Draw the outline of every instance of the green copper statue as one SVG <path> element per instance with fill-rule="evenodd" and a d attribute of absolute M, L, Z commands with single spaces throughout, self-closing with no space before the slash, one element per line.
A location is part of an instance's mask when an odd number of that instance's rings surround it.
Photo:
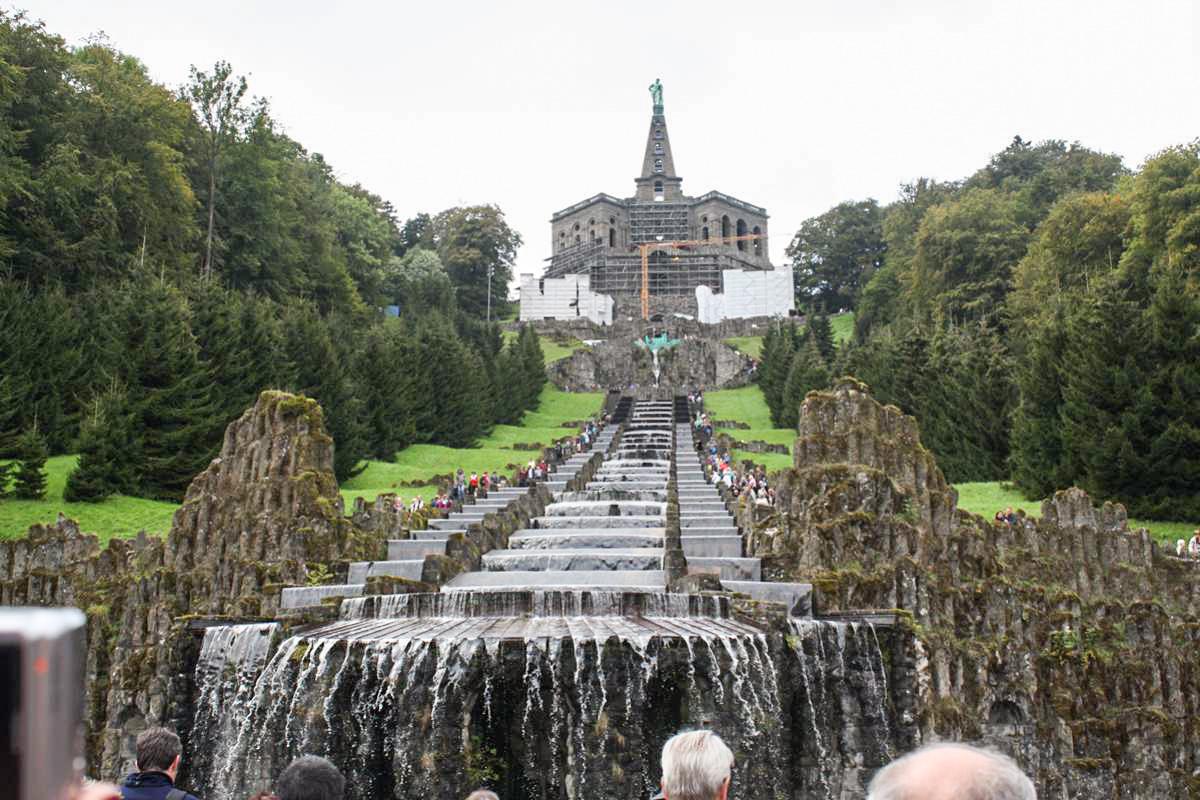
<path fill-rule="evenodd" d="M 648 87 L 653 99 L 653 105 L 657 108 L 662 108 L 663 104 L 663 89 L 660 79 L 656 78 L 655 82 Z"/>

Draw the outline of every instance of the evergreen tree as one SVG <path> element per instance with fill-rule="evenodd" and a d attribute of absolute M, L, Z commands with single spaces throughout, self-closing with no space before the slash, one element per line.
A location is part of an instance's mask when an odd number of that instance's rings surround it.
<path fill-rule="evenodd" d="M 69 502 L 96 502 L 114 494 L 132 494 L 139 491 L 138 476 L 142 458 L 140 438 L 133 422 L 127 393 L 123 387 L 114 384 L 102 394 L 93 399 L 91 412 L 86 418 L 82 429 L 79 448 L 79 461 L 68 477 L 64 492 L 64 499 Z"/>
<path fill-rule="evenodd" d="M 135 429 L 140 431 L 142 443 L 139 476 L 139 495 L 178 501 L 193 478 L 206 467 L 218 450 L 225 420 L 214 408 L 208 376 L 200 360 L 199 349 L 190 329 L 188 308 L 182 293 L 153 281 L 133 290 L 129 306 L 130 320 L 127 332 L 129 389 Z"/>
<path fill-rule="evenodd" d="M 45 440 L 35 427 L 31 427 L 20 438 L 18 444 L 19 461 L 15 472 L 13 494 L 20 499 L 40 500 L 44 498 L 46 489 L 46 480 L 45 465 L 48 455 Z"/>
<path fill-rule="evenodd" d="M 524 372 L 520 357 L 513 345 L 503 348 L 497 359 L 494 387 L 495 403 L 494 410 L 496 423 L 518 425 L 525 411 L 526 393 L 524 389 Z"/>
<path fill-rule="evenodd" d="M 334 471 L 338 480 L 343 482 L 365 470 L 364 460 L 369 456 L 366 427 L 362 417 L 362 407 L 353 378 L 352 366 L 357 360 L 343 359 L 336 348 L 330 324 L 321 318 L 314 307 L 307 303 L 294 303 L 285 310 L 283 324 L 285 350 L 291 357 L 287 388 L 316 400 L 321 404 L 326 430 L 334 440 Z M 357 347 L 348 323 L 343 323 L 338 331 L 348 348 Z"/>
<path fill-rule="evenodd" d="M 806 323 L 805 337 L 814 339 L 822 358 L 826 364 L 833 362 L 836 351 L 832 328 L 829 318 L 823 314 L 816 314 Z"/>
<path fill-rule="evenodd" d="M 830 380 L 829 369 L 821 353 L 815 336 L 808 336 L 793 356 L 782 397 L 779 419 L 781 427 L 795 428 L 798 424 L 799 410 L 807 393 L 814 390 L 827 388 Z"/>
<path fill-rule="evenodd" d="M 774 424 L 783 428 L 782 418 L 787 377 L 792 360 L 799 343 L 799 337 L 794 323 L 790 323 L 778 332 L 769 358 L 764 358 L 760 384 Z"/>
<path fill-rule="evenodd" d="M 518 338 L 518 351 L 520 355 L 522 370 L 522 380 L 521 384 L 523 388 L 521 408 L 525 410 L 536 409 L 542 388 L 546 381 L 545 364 L 539 337 L 531 324 L 522 326 Z"/>

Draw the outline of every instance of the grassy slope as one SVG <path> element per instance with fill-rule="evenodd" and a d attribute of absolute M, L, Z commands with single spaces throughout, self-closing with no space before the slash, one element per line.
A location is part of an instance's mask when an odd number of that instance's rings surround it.
<path fill-rule="evenodd" d="M 67 503 L 61 498 L 67 477 L 75 467 L 77 456 L 64 454 L 47 460 L 47 490 L 46 499 L 38 501 L 11 499 L 0 501 L 0 538 L 14 538 L 24 535 L 30 526 L 36 523 L 54 523 L 59 512 L 78 521 L 84 531 L 96 533 L 103 542 L 114 536 L 125 537 L 132 536 L 143 529 L 151 533 L 165 534 L 169 529 L 176 504 L 125 496 L 115 496 L 98 503 Z"/>
<path fill-rule="evenodd" d="M 1031 516 L 1040 517 L 1041 500 L 1029 500 L 1018 490 L 1008 484 L 997 482 L 956 483 L 959 494 L 959 507 L 967 511 L 990 519 L 999 511 L 1007 508 L 1022 509 Z M 1193 530 L 1197 527 L 1196 523 L 1173 521 L 1151 521 L 1130 519 L 1130 528 L 1146 527 L 1157 540 L 1173 549 L 1177 538 L 1189 538 Z"/>
<path fill-rule="evenodd" d="M 600 393 L 565 394 L 548 383 L 542 393 L 538 411 L 525 415 L 521 426 L 498 426 L 477 448 L 457 449 L 431 445 L 416 445 L 398 453 L 396 463 L 372 461 L 364 472 L 347 483 L 342 492 L 348 510 L 352 507 L 354 498 L 361 496 L 371 499 L 381 493 L 397 491 L 407 499 L 418 493 L 428 500 L 436 495 L 437 485 L 427 482 L 435 476 L 451 473 L 460 465 L 466 470 L 507 470 L 508 466 L 527 462 L 537 451 L 512 450 L 512 443 L 526 443 L 544 446 L 574 432 L 575 428 L 563 427 L 563 423 L 585 420 L 600 409 L 603 397 Z M 0 538 L 22 537 L 34 523 L 54 523 L 59 512 L 77 520 L 84 531 L 96 533 L 104 542 L 113 537 L 130 537 L 141 530 L 164 535 L 169 529 L 177 504 L 117 495 L 99 503 L 66 503 L 61 498 L 67 476 L 74 468 L 78 456 L 67 455 L 50 458 L 47 463 L 47 499 L 40 501 L 0 500 Z M 422 481 L 421 487 L 398 487 L 399 482 Z"/>
<path fill-rule="evenodd" d="M 567 357 L 576 351 L 586 346 L 576 338 L 569 339 L 566 345 L 559 344 L 548 337 L 542 336 L 540 342 L 544 360 L 547 365 Z M 502 335 L 506 344 L 515 340 L 519 334 L 515 331 L 504 331 Z"/>
<path fill-rule="evenodd" d="M 849 339 L 853 333 L 854 323 L 853 311 L 829 317 L 835 342 L 840 343 Z M 732 337 L 722 340 L 738 351 L 757 359 L 761 357 L 762 341 L 762 336 L 747 336 L 743 337 Z"/>
<path fill-rule="evenodd" d="M 751 425 L 751 429 L 723 429 L 727 433 L 740 440 L 762 440 L 791 445 L 796 435 L 792 430 L 771 428 L 769 412 L 758 386 L 750 386 L 739 389 L 709 392 L 705 396 L 705 403 L 713 419 L 740 421 Z M 1040 516 L 1041 501 L 1028 499 L 1011 486 L 998 482 L 957 483 L 960 508 L 991 519 L 997 511 L 1007 508 L 1023 509 L 1032 516 Z M 1173 548 L 1176 539 L 1189 537 L 1197 526 L 1196 522 L 1174 522 L 1130 520 L 1130 527 L 1147 527 L 1157 539 Z M 768 470 L 785 469 L 791 467 L 791 455 L 769 454 L 734 451 L 734 455 L 738 460 L 747 459 L 766 466 Z"/>
<path fill-rule="evenodd" d="M 478 448 L 459 449 L 433 445 L 414 445 L 398 453 L 395 462 L 370 461 L 365 471 L 342 486 L 342 494 L 348 510 L 357 496 L 371 500 L 381 493 L 396 492 L 407 500 L 418 493 L 428 500 L 437 494 L 436 478 L 452 473 L 460 466 L 466 471 L 499 470 L 509 474 L 518 465 L 529 461 L 538 451 L 513 449 L 512 444 L 547 445 L 574 432 L 576 427 L 564 427 L 564 423 L 581 421 L 598 412 L 604 399 L 601 393 L 565 393 L 548 383 L 543 389 L 537 411 L 526 414 L 519 426 L 496 426 L 491 435 L 481 441 Z M 420 484 L 402 487 L 401 483 Z"/>
<path fill-rule="evenodd" d="M 719 432 L 727 433 L 736 440 L 747 441 L 757 440 L 786 445 L 790 451 L 795 438 L 795 432 L 789 429 L 773 428 L 769 412 L 761 391 L 756 384 L 736 389 L 712 391 L 705 393 L 705 407 L 714 421 L 737 421 L 751 425 L 750 429 L 718 428 Z M 734 457 L 739 460 L 747 459 L 763 465 L 770 471 L 789 468 L 792 464 L 791 454 L 757 453 L 735 450 Z"/>

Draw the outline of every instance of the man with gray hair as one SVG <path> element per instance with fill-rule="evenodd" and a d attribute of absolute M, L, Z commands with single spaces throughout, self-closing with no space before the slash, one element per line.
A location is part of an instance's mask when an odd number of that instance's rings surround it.
<path fill-rule="evenodd" d="M 875 775 L 868 788 L 868 800 L 1036 800 L 1036 792 L 1032 782 L 1010 757 L 996 751 L 955 743 L 938 743 L 928 745 L 908 754 L 886 766 Z"/>
<path fill-rule="evenodd" d="M 667 800 L 726 800 L 730 784 L 734 758 L 732 753 L 719 736 L 708 730 L 697 730 L 677 734 L 667 741 L 663 748 L 661 760 L 662 770 L 661 792 L 657 797 Z"/>

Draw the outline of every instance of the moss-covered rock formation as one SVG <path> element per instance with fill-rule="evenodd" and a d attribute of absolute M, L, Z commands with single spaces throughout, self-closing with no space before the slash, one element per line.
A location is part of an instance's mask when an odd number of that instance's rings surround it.
<path fill-rule="evenodd" d="M 779 475 L 777 512 L 745 508 L 742 522 L 751 530 L 748 554 L 764 557 L 764 570 L 772 579 L 812 581 L 818 612 L 894 608 L 912 635 L 892 666 L 895 684 L 912 688 L 910 699 L 897 698 L 897 715 L 914 714 L 922 739 L 958 739 L 994 744 L 1012 753 L 1035 777 L 1042 797 L 1183 798 L 1200 794 L 1200 568 L 1160 551 L 1145 530 L 1129 531 L 1123 507 L 1106 504 L 1098 510 L 1078 488 L 1060 492 L 1044 504 L 1041 517 L 1002 526 L 956 509 L 957 495 L 920 442 L 916 420 L 873 400 L 864 384 L 845 378 L 830 391 L 809 393 L 801 412 L 793 469 Z"/>
<path fill-rule="evenodd" d="M 255 405 L 228 427 L 220 456 L 192 482 L 166 541 L 143 534 L 132 540 L 114 539 L 102 550 L 95 536 L 81 532 L 75 522 L 62 518 L 53 526 L 34 526 L 23 539 L 0 541 L 0 603 L 11 605 L 76 605 L 88 614 L 87 691 L 88 761 L 90 774 L 114 778 L 131 764 L 133 739 L 145 726 L 167 722 L 186 732 L 193 695 L 191 667 L 200 643 L 190 627 L 200 617 L 262 617 L 276 613 L 281 585 L 304 582 L 309 570 L 326 571 L 342 561 L 382 555 L 386 533 L 358 530 L 343 515 L 333 466 L 333 442 L 325 430 L 319 404 L 306 398 L 279 392 L 262 392 Z"/>

